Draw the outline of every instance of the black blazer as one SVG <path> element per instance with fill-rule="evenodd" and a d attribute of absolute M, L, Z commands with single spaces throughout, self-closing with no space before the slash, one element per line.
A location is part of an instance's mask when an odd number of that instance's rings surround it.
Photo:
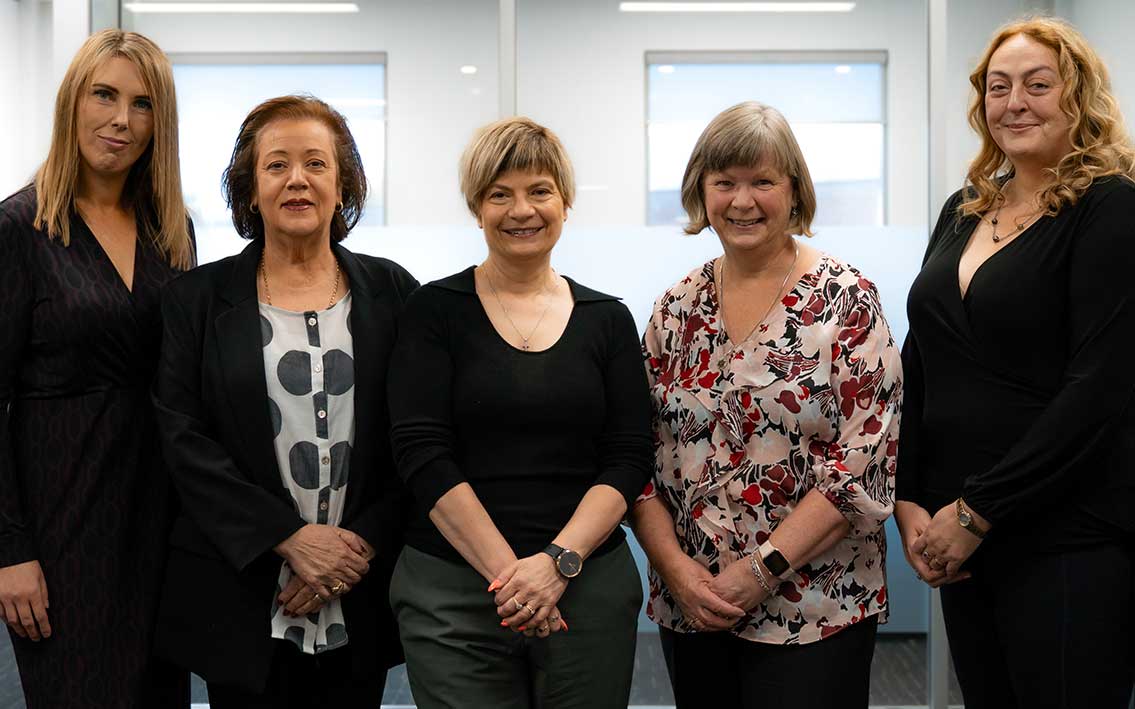
<path fill-rule="evenodd" d="M 304 525 L 281 478 L 274 452 L 263 359 L 256 281 L 263 241 L 255 240 L 237 256 L 203 266 L 174 279 L 162 293 L 163 343 L 154 396 L 165 456 L 182 504 L 173 527 L 155 643 L 157 653 L 211 681 L 263 691 L 275 645 L 270 636 L 270 606 L 282 560 L 272 548 Z M 387 366 L 403 301 L 419 285 L 408 272 L 389 260 L 354 254 L 336 244 L 332 250 L 350 281 L 352 308 L 350 315 L 355 364 L 355 436 L 350 465 L 351 476 L 341 526 L 362 535 L 378 552 L 365 579 L 342 598 L 354 671 L 362 676 L 403 661 L 388 599 L 389 577 L 402 544 L 405 498 L 392 462 L 385 395 Z"/>

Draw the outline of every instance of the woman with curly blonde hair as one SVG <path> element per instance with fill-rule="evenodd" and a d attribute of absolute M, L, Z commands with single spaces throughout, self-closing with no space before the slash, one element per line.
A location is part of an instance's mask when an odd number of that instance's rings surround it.
<path fill-rule="evenodd" d="M 1135 483 L 1129 469 L 1135 453 L 1135 385 L 1126 373 L 1135 321 L 1135 182 L 1131 181 L 1135 157 L 1102 62 L 1078 32 L 1063 20 L 1026 17 L 999 29 L 970 80 L 976 92 L 969 116 L 984 145 L 970 167 L 967 186 L 951 197 L 942 211 L 908 301 L 910 331 L 903 353 L 906 378 L 895 510 L 908 562 L 928 585 L 940 588 L 949 641 L 967 708 L 1126 707 L 1132 690 L 1133 568 L 1130 540 L 1135 528 Z"/>

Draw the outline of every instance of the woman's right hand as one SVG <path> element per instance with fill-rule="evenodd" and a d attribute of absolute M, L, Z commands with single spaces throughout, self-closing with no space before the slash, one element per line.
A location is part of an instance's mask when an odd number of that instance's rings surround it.
<path fill-rule="evenodd" d="M 47 586 L 39 561 L 31 561 L 0 568 L 0 605 L 2 605 L 5 621 L 19 637 L 37 641 L 51 637 L 52 631 L 47 612 L 49 605 Z"/>
<path fill-rule="evenodd" d="M 669 590 L 679 606 L 683 616 L 699 631 L 723 631 L 735 626 L 747 613 L 743 610 L 725 601 L 709 589 L 714 576 L 706 567 L 683 554 L 667 572 L 664 579 Z"/>
<path fill-rule="evenodd" d="M 947 576 L 945 571 L 931 568 L 925 558 L 917 552 L 912 551 L 912 545 L 927 528 L 931 520 L 929 512 L 916 503 L 901 500 L 895 502 L 893 515 L 900 532 L 904 554 L 908 563 L 914 570 L 918 578 L 933 588 L 969 578 L 971 574 L 967 571 L 962 571 L 952 576 Z"/>
<path fill-rule="evenodd" d="M 369 570 L 368 560 L 359 550 L 369 548 L 363 540 L 349 530 L 328 525 L 307 524 L 275 547 L 276 552 L 286 560 L 294 573 L 326 599 L 333 596 L 332 589 L 341 581 L 352 586 L 358 583 Z"/>

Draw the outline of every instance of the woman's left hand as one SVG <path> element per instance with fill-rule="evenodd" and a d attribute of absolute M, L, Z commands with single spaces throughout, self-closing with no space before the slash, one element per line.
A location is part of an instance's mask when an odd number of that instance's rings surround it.
<path fill-rule="evenodd" d="M 960 567 L 975 551 L 983 540 L 959 524 L 955 503 L 950 503 L 943 507 L 934 515 L 923 533 L 911 546 L 911 551 L 920 554 L 929 566 L 936 570 L 944 570 L 948 578 L 957 573 Z M 974 514 L 982 529 L 988 528 L 988 524 Z"/>
<path fill-rule="evenodd" d="M 313 587 L 307 584 L 297 575 L 293 575 L 287 586 L 283 589 L 277 599 L 284 607 L 284 616 L 303 616 L 317 611 L 328 600 L 320 596 Z M 339 591 L 334 596 L 342 596 L 352 588 L 344 582 L 340 582 Z"/>
<path fill-rule="evenodd" d="M 746 611 L 750 611 L 768 598 L 768 594 L 753 574 L 748 557 L 744 557 L 730 564 L 711 581 L 709 588 L 723 600 Z"/>
<path fill-rule="evenodd" d="M 518 632 L 520 627 L 539 626 L 547 619 L 567 588 L 567 579 L 559 573 L 552 558 L 547 554 L 541 552 L 516 561 L 499 574 L 490 586 L 490 590 L 496 590 L 495 600 L 498 614 L 510 628 Z"/>

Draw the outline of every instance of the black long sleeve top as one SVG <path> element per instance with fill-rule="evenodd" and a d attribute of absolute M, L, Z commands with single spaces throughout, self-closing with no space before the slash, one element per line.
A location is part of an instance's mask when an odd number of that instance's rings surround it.
<path fill-rule="evenodd" d="M 446 491 L 467 481 L 517 556 L 528 556 L 542 550 L 566 524 L 586 492 L 594 485 L 610 485 L 631 504 L 652 473 L 653 455 L 649 397 L 636 328 L 628 309 L 614 298 L 568 280 L 575 306 L 560 340 L 548 350 L 527 353 L 511 346 L 495 331 L 475 292 L 473 267 L 422 287 L 408 299 L 391 365 L 388 390 L 392 425 L 392 444 L 398 468 L 414 499 L 405 543 L 421 551 L 460 562 L 461 558 L 428 518 L 429 512 Z M 609 551 L 625 537 L 618 528 L 594 553 Z"/>
<path fill-rule="evenodd" d="M 1076 203 L 1051 217 L 1045 216 L 978 267 L 963 298 L 958 285 L 959 258 L 979 220 L 958 215 L 961 191 L 947 201 L 932 235 L 922 269 L 912 286 L 908 300 L 909 334 L 902 353 L 906 382 L 896 479 L 898 499 L 919 502 L 932 513 L 959 496 L 997 528 L 1027 530 L 1038 543 L 1069 544 L 1090 542 L 1135 530 L 1135 379 L 1128 373 L 1135 338 L 1135 183 L 1123 177 L 1099 178 Z"/>

